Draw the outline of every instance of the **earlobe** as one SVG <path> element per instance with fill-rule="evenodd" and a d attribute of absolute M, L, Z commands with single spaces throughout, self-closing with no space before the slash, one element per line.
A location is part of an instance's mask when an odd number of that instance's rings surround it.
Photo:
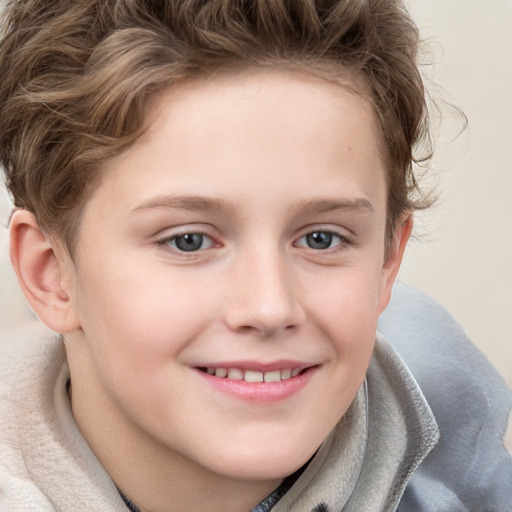
<path fill-rule="evenodd" d="M 413 226 L 413 216 L 411 212 L 406 212 L 401 217 L 393 234 L 382 269 L 378 309 L 379 314 L 386 308 L 390 300 L 392 289 L 398 274 L 405 250 L 411 234 Z"/>
<path fill-rule="evenodd" d="M 12 216 L 10 224 L 10 255 L 12 264 L 23 292 L 35 313 L 51 330 L 61 333 L 68 332 L 77 328 L 78 324 L 70 296 L 70 286 L 69 279 L 65 280 L 63 274 L 63 266 L 70 263 L 64 262 L 63 251 L 59 254 L 56 248 L 41 230 L 35 217 L 31 212 L 24 210 L 17 210 Z"/>

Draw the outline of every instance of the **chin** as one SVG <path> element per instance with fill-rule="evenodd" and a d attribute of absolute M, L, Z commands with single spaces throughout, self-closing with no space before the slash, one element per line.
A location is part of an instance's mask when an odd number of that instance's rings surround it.
<path fill-rule="evenodd" d="M 314 454 L 318 448 L 305 447 L 300 445 L 292 446 L 287 443 L 285 447 L 281 446 L 285 443 L 280 443 L 280 446 L 276 446 L 276 443 L 272 443 L 274 446 L 258 447 L 253 443 L 253 451 L 246 450 L 242 453 L 233 446 L 230 451 L 230 456 L 224 456 L 222 460 L 222 464 L 217 470 L 232 478 L 257 481 L 270 480 L 281 480 L 292 474 L 303 466 Z"/>

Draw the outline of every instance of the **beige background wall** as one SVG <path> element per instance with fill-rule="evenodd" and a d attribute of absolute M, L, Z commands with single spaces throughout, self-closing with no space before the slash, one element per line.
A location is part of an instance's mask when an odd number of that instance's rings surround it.
<path fill-rule="evenodd" d="M 425 72 L 443 87 L 445 91 L 433 90 L 433 94 L 457 105 L 465 112 L 469 120 L 469 129 L 450 143 L 460 128 L 460 119 L 446 106 L 442 108 L 445 118 L 437 146 L 437 156 L 433 163 L 434 176 L 442 193 L 440 202 L 434 209 L 418 218 L 418 232 L 424 239 L 409 246 L 401 278 L 425 291 L 447 307 L 512 385 L 512 168 L 510 163 L 512 147 L 512 0 L 410 0 L 410 6 L 423 30 L 424 36 L 432 41 L 432 51 L 436 61 L 435 67 L 425 66 Z M 3 328 L 17 325 L 27 317 L 27 310 L 7 262 L 6 224 L 9 210 L 4 194 L 0 194 L 0 324 Z"/>
<path fill-rule="evenodd" d="M 512 46 L 512 0 L 410 0 L 409 4 L 419 23 L 425 37 L 431 40 L 436 62 L 435 70 L 425 68 L 445 90 L 432 91 L 464 110 L 469 122 L 468 129 L 454 141 L 450 142 L 460 129 L 460 121 L 453 109 L 443 108 L 444 120 L 432 168 L 441 193 L 440 202 L 434 209 L 418 218 L 419 234 L 425 235 L 422 242 L 410 244 L 401 275 L 403 280 L 418 287 L 437 299 L 455 316 L 471 337 L 486 353 L 512 385 Z"/>

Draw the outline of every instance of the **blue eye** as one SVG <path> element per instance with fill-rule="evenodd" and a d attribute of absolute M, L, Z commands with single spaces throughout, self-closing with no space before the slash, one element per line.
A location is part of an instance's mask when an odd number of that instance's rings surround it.
<path fill-rule="evenodd" d="M 315 231 L 304 236 L 298 241 L 297 245 L 310 248 L 316 250 L 324 250 L 332 248 L 341 244 L 343 240 L 341 236 L 335 233 L 327 231 Z"/>
<path fill-rule="evenodd" d="M 200 233 L 186 233 L 186 234 L 175 236 L 167 240 L 165 243 L 175 249 L 182 252 L 192 252 L 210 248 L 213 244 L 212 239 L 207 235 Z"/>

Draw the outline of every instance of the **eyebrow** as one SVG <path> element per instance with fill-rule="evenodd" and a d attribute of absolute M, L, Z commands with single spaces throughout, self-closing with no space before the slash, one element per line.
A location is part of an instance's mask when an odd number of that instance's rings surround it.
<path fill-rule="evenodd" d="M 341 200 L 335 199 L 309 199 L 300 203 L 298 210 L 304 213 L 314 213 L 312 214 L 326 213 L 338 210 L 362 210 L 374 214 L 375 210 L 371 202 L 365 198 L 355 198 L 353 199 L 345 199 Z"/>
<path fill-rule="evenodd" d="M 183 196 L 161 195 L 149 199 L 145 201 L 131 210 L 134 212 L 155 209 L 178 209 L 194 211 L 210 211 L 233 212 L 237 207 L 220 199 L 196 196 Z"/>
<path fill-rule="evenodd" d="M 156 209 L 179 209 L 193 211 L 216 211 L 232 213 L 238 209 L 237 205 L 225 201 L 221 199 L 196 196 L 185 196 L 159 195 L 149 199 L 132 209 L 132 212 L 142 211 Z M 374 214 L 375 210 L 371 202 L 367 199 L 363 198 L 345 199 L 341 200 L 335 199 L 313 199 L 302 200 L 299 204 L 297 210 L 302 213 L 309 214 L 319 214 L 339 210 L 362 210 Z"/>

